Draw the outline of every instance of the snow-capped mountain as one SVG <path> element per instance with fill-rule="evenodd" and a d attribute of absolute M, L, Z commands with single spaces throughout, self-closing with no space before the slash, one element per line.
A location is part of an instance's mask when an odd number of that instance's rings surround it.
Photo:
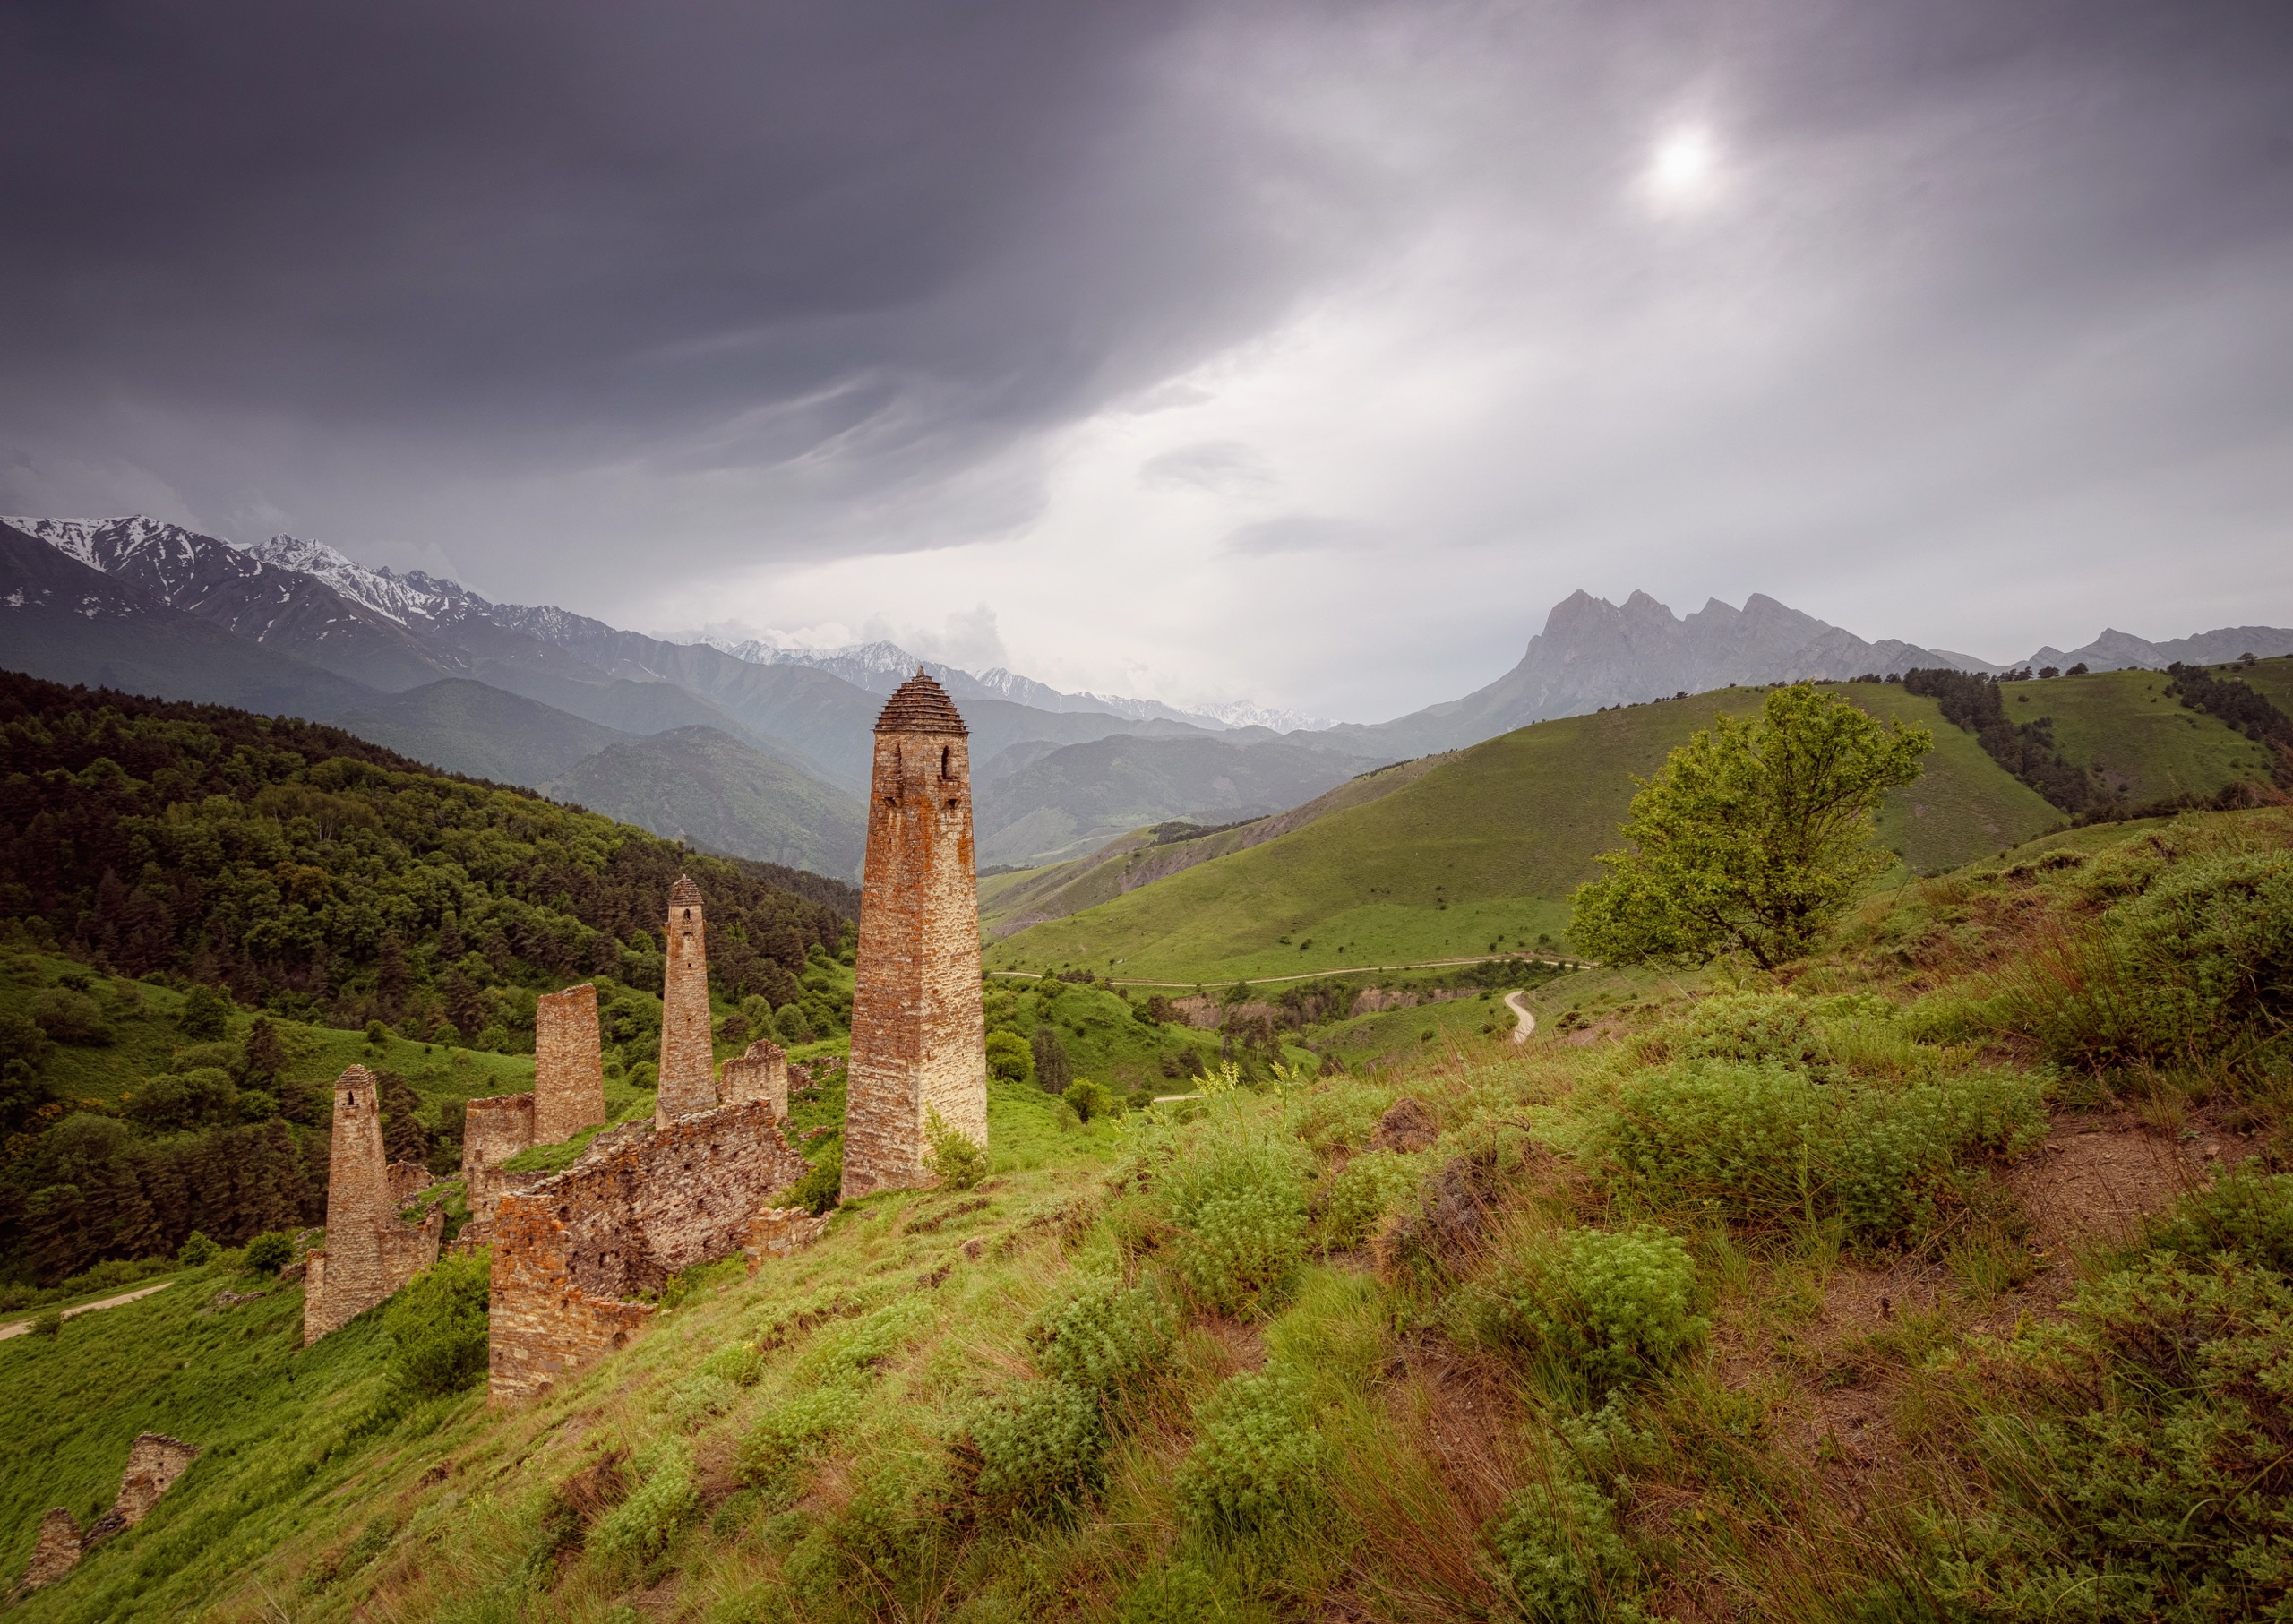
<path fill-rule="evenodd" d="M 265 563 L 316 578 L 344 596 L 403 624 L 417 619 L 433 620 L 455 608 L 488 606 L 485 601 L 454 582 L 441 580 L 417 571 L 401 575 L 385 567 L 378 569 L 360 564 L 331 546 L 281 534 L 245 550 L 249 555 Z"/>
<path fill-rule="evenodd" d="M 1319 732 L 1338 725 L 1333 720 L 1310 717 L 1291 709 L 1270 709 L 1243 700 L 1203 707 L 1200 714 L 1234 728 L 1261 727 L 1283 734 L 1301 731 Z"/>

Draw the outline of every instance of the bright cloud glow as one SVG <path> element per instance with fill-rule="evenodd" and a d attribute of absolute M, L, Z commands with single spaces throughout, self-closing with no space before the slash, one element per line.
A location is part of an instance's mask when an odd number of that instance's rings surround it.
<path fill-rule="evenodd" d="M 1721 150 L 1711 132 L 1699 126 L 1685 126 L 1668 133 L 1655 147 L 1641 181 L 1643 194 L 1660 207 L 1677 209 L 1691 207 L 1710 202 L 1719 191 L 1722 176 Z"/>

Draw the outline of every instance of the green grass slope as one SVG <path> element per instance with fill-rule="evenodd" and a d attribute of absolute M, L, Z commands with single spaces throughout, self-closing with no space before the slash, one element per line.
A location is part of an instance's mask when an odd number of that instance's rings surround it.
<path fill-rule="evenodd" d="M 1721 712 L 1749 713 L 1763 700 L 1759 690 L 1729 690 L 1539 724 L 1464 751 L 1392 793 L 1067 917 L 1020 931 L 988 949 L 993 966 L 1086 964 L 1128 977 L 1220 981 L 1531 948 L 1565 930 L 1570 890 L 1597 872 L 1593 857 L 1612 845 L 1639 778 L 1657 770 L 1670 751 Z M 1890 801 L 1881 835 L 1915 872 L 1943 869 L 2038 833 L 2060 814 L 1997 767 L 1969 735 L 1943 721 L 1932 702 L 1886 685 L 1845 685 L 1840 691 L 1877 713 L 1928 726 L 1937 741 L 1920 783 Z"/>
<path fill-rule="evenodd" d="M 1371 802 L 1410 784 L 1450 757 L 1428 756 L 1362 774 L 1298 806 L 1239 826 L 1183 839 L 1167 838 L 1171 825 L 1134 829 L 1084 857 L 1049 866 L 983 879 L 980 889 L 982 923 L 992 936 L 1003 936 L 1031 924 L 1066 916 L 1216 857 L 1267 842 L 1334 812 Z"/>
<path fill-rule="evenodd" d="M 2051 717 L 2056 744 L 2069 761 L 2100 769 L 2106 784 L 2135 805 L 2181 796 L 2210 797 L 2229 784 L 2269 777 L 2268 752 L 2211 715 L 2186 707 L 2165 692 L 2171 679 L 2162 672 L 2131 669 L 2000 684 L 2000 695 L 2009 720 L 2020 724 Z M 2293 673 L 2293 661 L 2278 662 Z"/>
<path fill-rule="evenodd" d="M 852 795 L 713 726 L 693 726 L 610 744 L 542 786 L 545 794 L 705 849 L 857 881 L 864 842 L 865 810 Z"/>
<path fill-rule="evenodd" d="M 2216 674 L 2245 682 L 2269 699 L 2280 709 L 2293 716 L 2293 654 L 2260 660 L 2251 666 L 2229 666 L 2214 667 Z"/>

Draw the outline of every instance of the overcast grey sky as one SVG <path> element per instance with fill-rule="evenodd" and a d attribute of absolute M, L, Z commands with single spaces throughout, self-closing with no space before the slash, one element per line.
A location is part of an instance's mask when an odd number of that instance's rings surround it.
<path fill-rule="evenodd" d="M 886 633 L 958 662 L 1190 702 L 1237 698 L 1370 720 L 1461 693 L 1499 675 L 1562 596 L 1647 589 L 1681 611 L 1761 590 L 1850 628 L 2005 659 L 2116 625 L 2151 637 L 2293 616 L 2293 19 L 2285 5 L 1926 0 L 1168 4 L 394 0 L 387 4 L 13 3 L 0 19 L 0 511 L 159 514 L 245 542 L 280 530 L 651 630 L 727 622 L 828 640 Z"/>

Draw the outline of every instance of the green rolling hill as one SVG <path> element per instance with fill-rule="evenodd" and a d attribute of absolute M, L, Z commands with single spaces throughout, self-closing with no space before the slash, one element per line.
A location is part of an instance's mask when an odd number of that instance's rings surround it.
<path fill-rule="evenodd" d="M 2209 714 L 2185 706 L 2166 692 L 2171 679 L 2163 672 L 2142 669 L 2121 670 L 2000 684 L 2000 695 L 2009 719 L 2019 724 L 2051 717 L 2056 744 L 2068 760 L 2100 770 L 2105 783 L 2131 803 L 2140 804 L 2186 795 L 2205 799 L 2233 782 L 2269 778 L 2271 752 Z M 2293 687 L 2293 659 L 2282 658 L 2256 665 L 2254 674 L 2279 667 L 2288 687 Z"/>
<path fill-rule="evenodd" d="M 1085 964 L 1133 978 L 1212 982 L 1473 954 L 1559 942 L 1573 887 L 1595 874 L 1594 855 L 1612 845 L 1639 777 L 1654 772 L 1670 751 L 1719 712 L 1748 713 L 1761 702 L 1762 691 L 1736 689 L 1537 724 L 1456 753 L 1387 795 L 1327 814 L 1273 839 L 1215 857 L 1074 914 L 1021 930 L 989 949 L 992 966 Z M 1838 691 L 1875 713 L 1928 726 L 1937 741 L 1921 781 L 1892 799 L 1882 818 L 1882 836 L 1911 872 L 1944 870 L 2040 833 L 2062 815 L 1995 765 L 1970 735 L 1943 721 L 1933 702 L 1885 684 L 1840 684 Z"/>

